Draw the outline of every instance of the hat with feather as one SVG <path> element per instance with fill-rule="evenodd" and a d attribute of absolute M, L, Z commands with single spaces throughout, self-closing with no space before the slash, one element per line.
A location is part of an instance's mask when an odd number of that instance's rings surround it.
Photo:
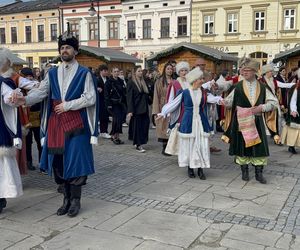
<path fill-rule="evenodd" d="M 58 51 L 60 52 L 61 47 L 64 45 L 68 45 L 73 47 L 75 51 L 78 51 L 79 49 L 79 42 L 77 38 L 73 36 L 71 32 L 70 31 L 70 26 L 68 22 L 67 24 L 67 31 L 63 33 L 63 34 L 59 36 L 58 41 Z"/>

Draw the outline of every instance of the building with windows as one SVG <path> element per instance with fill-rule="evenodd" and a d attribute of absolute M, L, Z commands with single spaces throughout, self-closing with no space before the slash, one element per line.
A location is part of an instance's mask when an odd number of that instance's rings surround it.
<path fill-rule="evenodd" d="M 181 42 L 190 42 L 190 14 L 191 0 L 170 0 L 166 1 L 154 0 L 123 0 L 122 2 L 124 21 L 121 25 L 121 28 L 125 30 L 126 34 L 122 38 L 124 42 L 124 51 L 129 54 L 133 55 L 140 59 L 145 63 L 146 58 L 168 47 Z"/>
<path fill-rule="evenodd" d="M 21 58 L 27 62 L 29 67 L 40 67 L 42 63 L 46 62 L 54 58 L 58 55 L 57 46 L 57 38 L 60 32 L 59 27 L 59 11 L 58 7 L 61 0 L 39 0 L 31 2 L 26 2 L 18 1 L 0 8 L 0 47 L 5 47 L 10 49 Z"/>
<path fill-rule="evenodd" d="M 204 44 L 217 49 L 240 57 L 246 55 L 257 59 L 262 65 L 272 61 L 277 53 L 290 49 L 300 45 L 300 2 L 297 0 L 270 0 L 244 0 L 246 1 L 234 0 L 229 1 L 223 0 L 212 1 L 204 0 L 194 0 L 192 4 L 192 26 L 191 39 L 192 43 Z"/>
<path fill-rule="evenodd" d="M 121 29 L 121 25 L 125 22 L 122 19 L 122 6 L 120 0 L 103 0 L 99 1 L 95 0 L 94 1 L 84 0 L 64 0 L 60 6 L 61 12 L 61 18 L 63 26 L 62 29 L 67 30 L 67 23 L 69 23 L 71 32 L 79 39 L 81 45 L 100 47 L 107 47 L 122 50 L 123 46 L 124 28 Z M 90 8 L 93 6 L 95 12 L 91 16 Z M 100 30 L 100 38 L 99 36 L 98 26 Z M 99 26 L 98 23 L 98 12 L 99 14 Z"/>

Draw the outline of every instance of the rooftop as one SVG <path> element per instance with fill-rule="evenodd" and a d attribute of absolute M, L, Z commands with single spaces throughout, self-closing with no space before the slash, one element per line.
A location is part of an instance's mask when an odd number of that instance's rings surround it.
<path fill-rule="evenodd" d="M 197 53 L 206 55 L 206 56 L 210 58 L 214 61 L 234 61 L 234 62 L 238 61 L 238 58 L 229 54 L 220 51 L 209 47 L 207 46 L 196 44 L 186 42 L 182 42 L 172 46 L 153 55 L 148 58 L 149 61 L 155 61 L 167 56 L 179 52 L 177 51 L 187 50 L 191 50 Z"/>
<path fill-rule="evenodd" d="M 0 14 L 9 14 L 26 12 L 35 11 L 39 11 L 52 9 L 56 9 L 61 4 L 61 0 L 35 0 L 37 1 L 21 2 L 23 1 L 16 2 L 0 7 Z"/>
<path fill-rule="evenodd" d="M 137 63 L 141 63 L 142 61 L 130 55 L 118 50 L 107 48 L 102 48 L 87 46 L 80 46 L 80 53 L 82 53 L 88 55 L 95 56 L 105 60 L 106 61 L 125 62 Z"/>

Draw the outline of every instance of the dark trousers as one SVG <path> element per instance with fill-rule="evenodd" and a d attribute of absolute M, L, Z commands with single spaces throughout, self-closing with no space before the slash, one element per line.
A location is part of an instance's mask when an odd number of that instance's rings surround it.
<path fill-rule="evenodd" d="M 28 162 L 32 162 L 32 149 L 33 139 L 32 139 L 34 136 L 35 142 L 36 142 L 39 156 L 39 160 L 40 162 L 41 152 L 42 154 L 42 149 L 40 141 L 40 128 L 38 127 L 32 127 L 34 128 L 30 128 L 28 133 L 26 137 L 26 154 L 27 160 Z"/>
<path fill-rule="evenodd" d="M 100 120 L 100 133 L 108 133 L 108 120 Z"/>
<path fill-rule="evenodd" d="M 63 164 L 63 155 L 56 155 L 54 156 L 53 165 L 53 170 L 55 182 L 59 185 L 62 184 L 68 184 L 76 186 L 80 186 L 85 185 L 87 180 L 87 176 L 82 176 L 73 178 L 65 179 L 63 177 L 63 171 L 64 173 Z"/>

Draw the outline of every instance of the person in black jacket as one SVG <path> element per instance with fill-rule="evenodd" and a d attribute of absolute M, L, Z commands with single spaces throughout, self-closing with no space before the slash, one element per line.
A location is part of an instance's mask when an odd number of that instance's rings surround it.
<path fill-rule="evenodd" d="M 111 139 L 111 137 L 108 133 L 109 114 L 107 110 L 107 106 L 105 104 L 105 99 L 104 94 L 105 90 L 105 86 L 108 76 L 108 69 L 107 65 L 103 64 L 99 66 L 99 75 L 97 84 L 97 88 L 99 95 L 99 111 L 100 131 L 100 137 L 107 139 Z"/>
<path fill-rule="evenodd" d="M 137 66 L 133 69 L 132 78 L 127 84 L 127 109 L 128 117 L 130 118 L 129 131 L 132 131 L 132 135 L 133 143 L 136 147 L 137 151 L 142 153 L 146 151 L 143 149 L 142 145 L 147 143 L 148 139 L 149 123 L 150 123 L 149 114 L 149 91 L 145 81 L 143 77 L 143 72 L 141 66 Z"/>
<path fill-rule="evenodd" d="M 109 112 L 111 113 L 113 118 L 112 125 L 112 129 L 110 134 L 112 137 L 112 141 L 117 145 L 124 144 L 124 142 L 120 140 L 119 135 L 122 131 L 122 123 L 124 118 L 124 114 L 126 111 L 126 87 L 123 82 L 119 77 L 118 79 L 119 69 L 114 67 L 111 72 L 111 77 L 107 81 L 104 89 L 105 103 Z"/>

